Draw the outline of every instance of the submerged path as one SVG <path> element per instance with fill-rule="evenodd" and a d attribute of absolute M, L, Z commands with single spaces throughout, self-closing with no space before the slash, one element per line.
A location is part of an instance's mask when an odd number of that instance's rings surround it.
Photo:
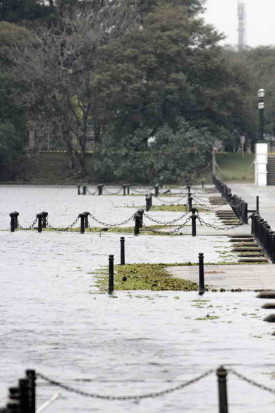
<path fill-rule="evenodd" d="M 242 264 L 238 265 L 205 265 L 205 282 L 210 288 L 230 290 L 235 289 L 250 290 L 275 289 L 275 264 L 269 264 L 261 265 L 259 264 Z M 275 187 L 271 186 L 263 187 L 259 187 L 251 183 L 230 183 L 229 186 L 232 190 L 232 194 L 236 194 L 248 202 L 249 210 L 255 209 L 256 203 L 256 196 L 260 196 L 260 214 L 269 224 L 275 232 Z M 192 281 L 198 283 L 199 277 L 198 266 L 191 266 L 189 267 L 170 267 L 166 269 L 172 276 Z M 251 224 L 250 223 L 229 231 L 226 235 L 231 236 L 242 235 L 247 235 L 251 233 Z M 204 235 L 216 235 L 216 231 L 210 228 L 203 228 Z M 229 206 L 225 206 L 220 209 L 229 209 Z"/>
<path fill-rule="evenodd" d="M 239 265 L 205 265 L 205 284 L 211 288 L 229 290 L 233 289 L 252 290 L 275 289 L 275 264 L 241 264 Z M 198 266 L 186 266 L 184 267 L 168 267 L 167 270 L 173 277 L 189 280 L 198 283 L 199 279 Z"/>
<path fill-rule="evenodd" d="M 230 183 L 229 186 L 232 190 L 232 193 L 237 195 L 244 199 L 248 204 L 250 210 L 255 209 L 256 201 L 256 196 L 259 196 L 260 204 L 260 209 L 259 207 L 261 217 L 266 220 L 271 227 L 274 232 L 275 230 L 275 186 L 271 186 L 261 187 L 257 186 L 252 183 Z"/>

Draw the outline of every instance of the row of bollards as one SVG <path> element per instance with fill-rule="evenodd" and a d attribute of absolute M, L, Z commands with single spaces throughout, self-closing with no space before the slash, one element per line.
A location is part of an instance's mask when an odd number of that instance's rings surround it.
<path fill-rule="evenodd" d="M 40 234 L 44 228 L 45 230 L 48 226 L 48 212 L 44 212 L 36 214 L 37 225 L 37 229 Z M 140 229 L 143 225 L 143 221 L 144 209 L 138 209 L 134 215 L 134 219 L 135 223 L 134 226 L 134 235 L 138 235 L 140 233 Z M 86 229 L 89 228 L 89 218 L 90 212 L 84 212 L 77 215 L 80 220 L 80 234 L 84 234 Z M 10 218 L 11 218 L 10 223 L 10 231 L 13 232 L 18 228 L 18 220 L 19 212 L 13 212 L 9 214 Z M 196 208 L 192 208 L 191 223 L 192 221 L 192 235 L 194 238 L 197 234 L 196 229 L 196 221 L 198 218 L 198 212 Z M 105 228 L 101 230 L 106 230 Z"/>
<path fill-rule="evenodd" d="M 17 387 L 11 387 L 7 390 L 9 391 L 8 396 L 8 401 L 5 407 L 0 410 L 3 413 L 35 413 L 36 409 L 36 391 L 35 387 L 36 375 L 34 370 L 26 370 L 26 377 L 22 379 L 19 379 Z"/>
<path fill-rule="evenodd" d="M 78 185 L 77 187 L 77 191 L 78 195 L 86 195 L 87 193 L 87 185 Z M 128 184 L 124 184 L 123 186 L 122 184 L 123 195 L 125 196 L 130 194 L 130 185 Z M 98 184 L 97 187 L 97 193 L 98 195 L 102 195 L 103 193 L 104 184 Z"/>

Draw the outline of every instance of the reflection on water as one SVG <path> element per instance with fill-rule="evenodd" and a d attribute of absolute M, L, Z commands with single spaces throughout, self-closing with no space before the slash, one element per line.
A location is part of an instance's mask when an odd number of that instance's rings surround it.
<path fill-rule="evenodd" d="M 26 368 L 34 368 L 51 377 L 86 391 L 117 395 L 137 394 L 169 388 L 221 364 L 231 365 L 244 374 L 273 387 L 274 359 L 274 340 L 271 336 L 272 326 L 262 321 L 266 310 L 261 310 L 262 301 L 255 299 L 255 293 L 207 293 L 201 300 L 197 293 L 173 292 L 117 292 L 114 297 L 99 293 L 94 286 L 93 271 L 107 264 L 109 254 L 114 254 L 118 261 L 120 234 L 106 233 L 87 233 L 83 235 L 77 233 L 35 232 L 16 232 L 0 231 L 1 261 L 1 296 L 0 309 L 1 331 L 1 379 L 0 398 L 4 404 L 8 385 L 14 385 Z M 77 196 L 75 188 L 0 187 L 1 199 L 0 228 L 8 228 L 10 211 L 19 210 L 22 224 L 30 224 L 37 212 L 48 210 L 53 225 L 66 226 L 82 211 L 89 210 L 100 219 L 112 223 L 118 222 L 132 215 L 133 209 L 117 207 L 133 204 L 141 206 L 142 197 L 102 196 L 103 197 Z M 216 378 L 214 374 L 188 388 L 156 399 L 149 399 L 139 402 L 111 402 L 84 398 L 61 390 L 62 396 L 47 410 L 54 412 L 82 412 L 86 411 L 123 413 L 127 410 L 134 413 L 177 412 L 217 412 Z M 206 260 L 213 261 L 221 259 L 215 249 L 227 248 L 227 241 L 223 238 L 159 237 L 126 235 L 126 262 L 173 262 L 196 261 L 199 252 L 206 252 Z M 273 412 L 274 397 L 270 394 L 250 387 L 233 376 L 229 376 L 230 412 Z M 38 391 L 39 405 L 58 390 L 39 380 Z M 152 212 L 152 216 L 165 220 L 174 219 L 176 213 Z"/>

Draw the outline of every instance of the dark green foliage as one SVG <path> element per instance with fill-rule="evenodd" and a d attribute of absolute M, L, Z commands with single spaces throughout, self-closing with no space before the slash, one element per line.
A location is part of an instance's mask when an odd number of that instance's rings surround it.
<path fill-rule="evenodd" d="M 54 11 L 53 8 L 44 5 L 42 1 L 38 0 L 0 0 L 0 20 L 3 20 L 14 23 L 20 23 L 28 21 L 33 21 L 39 19 L 45 19 Z"/>
<path fill-rule="evenodd" d="M 145 136 L 148 141 L 148 131 L 140 129 L 134 133 L 116 141 L 106 136 L 94 157 L 93 167 L 98 178 L 105 181 L 120 180 L 128 180 L 134 182 L 153 182 L 162 184 L 169 182 L 175 182 L 187 175 L 194 174 L 201 168 L 207 165 L 210 158 L 210 154 L 213 143 L 213 137 L 206 128 L 197 129 L 191 126 L 184 119 L 180 118 L 175 123 L 173 131 L 167 124 L 160 128 L 152 138 L 152 143 L 147 144 L 145 149 L 144 144 Z"/>

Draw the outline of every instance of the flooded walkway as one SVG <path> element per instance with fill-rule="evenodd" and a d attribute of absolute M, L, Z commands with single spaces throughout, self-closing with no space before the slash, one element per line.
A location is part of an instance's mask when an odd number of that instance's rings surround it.
<path fill-rule="evenodd" d="M 251 264 L 241 264 L 237 265 L 205 265 L 205 283 L 209 288 L 230 290 L 235 289 L 249 290 L 256 291 L 254 290 L 275 289 L 275 268 L 274 264 L 264 264 L 266 265 L 258 264 L 255 265 Z M 167 267 L 167 271 L 173 276 L 177 278 L 186 279 L 198 283 L 199 279 L 198 267 Z"/>
<path fill-rule="evenodd" d="M 1 292 L 0 315 L 1 328 L 0 343 L 1 380 L 0 393 L 1 406 L 6 402 L 7 390 L 24 374 L 24 370 L 32 368 L 55 380 L 83 391 L 108 395 L 133 395 L 168 389 L 224 364 L 267 386 L 275 387 L 273 327 L 262 321 L 266 314 L 254 292 L 233 293 L 227 292 L 220 294 L 209 292 L 202 299 L 196 292 L 170 291 L 121 291 L 109 296 L 95 287 L 97 275 L 105 273 L 109 254 L 114 254 L 118 264 L 120 233 L 100 232 L 80 234 L 75 232 L 27 231 L 9 232 L 9 212 L 19 210 L 21 225 L 28 226 L 38 212 L 49 211 L 49 221 L 54 226 L 68 226 L 81 211 L 90 211 L 100 220 L 111 223 L 121 222 L 129 217 L 135 209 L 145 203 L 141 196 L 77 196 L 76 188 L 30 187 L 0 187 L 1 204 L 0 209 L 0 278 Z M 62 396 L 46 411 L 57 413 L 70 413 L 91 411 L 102 413 L 109 411 L 116 413 L 172 413 L 212 413 L 218 411 L 216 376 L 213 374 L 181 391 L 141 401 L 108 401 L 83 397 L 58 388 L 38 379 L 37 406 L 41 405 L 60 390 Z M 125 234 L 126 244 L 126 263 L 196 263 L 199 252 L 206 251 L 208 262 L 218 263 L 226 258 L 231 263 L 237 256 L 229 254 L 230 243 L 226 237 L 157 236 Z M 274 409 L 274 395 L 252 387 L 231 374 L 229 384 L 230 413 L 271 413 Z M 158 220 L 169 221 L 180 216 L 180 212 L 151 211 L 150 215 Z M 205 212 L 202 218 L 215 225 L 219 223 L 214 214 Z"/>

